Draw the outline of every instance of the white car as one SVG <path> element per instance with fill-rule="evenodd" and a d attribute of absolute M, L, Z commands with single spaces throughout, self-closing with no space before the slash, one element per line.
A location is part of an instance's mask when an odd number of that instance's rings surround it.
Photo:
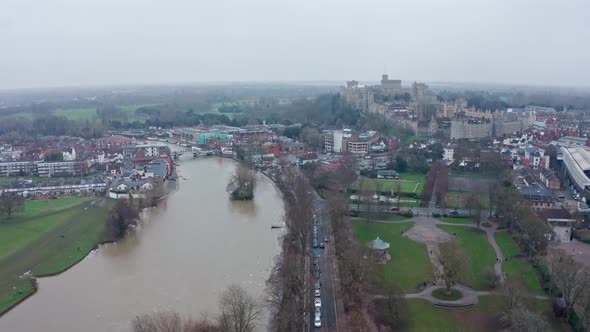
<path fill-rule="evenodd" d="M 315 318 L 314 322 L 314 326 L 317 328 L 321 327 L 321 319 L 320 317 L 316 315 Z"/>
<path fill-rule="evenodd" d="M 317 308 L 321 308 L 321 299 L 318 297 L 316 297 L 314 303 L 315 307 Z"/>
<path fill-rule="evenodd" d="M 319 289 L 315 289 L 314 296 L 316 297 L 320 297 L 320 290 Z"/>
<path fill-rule="evenodd" d="M 316 317 L 320 317 L 321 319 L 321 309 L 319 308 L 315 308 L 315 315 Z"/>

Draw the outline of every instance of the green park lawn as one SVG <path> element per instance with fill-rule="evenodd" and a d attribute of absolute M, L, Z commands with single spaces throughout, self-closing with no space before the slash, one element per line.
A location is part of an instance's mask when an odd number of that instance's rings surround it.
<path fill-rule="evenodd" d="M 104 237 L 104 230 L 109 210 L 114 205 L 114 201 L 108 201 L 101 206 L 88 206 L 88 199 L 78 198 L 44 201 L 26 201 L 25 211 L 8 222 L 4 221 L 0 224 L 0 312 L 4 311 L 13 304 L 33 292 L 33 288 L 30 281 L 17 278 L 24 273 L 30 270 L 36 276 L 48 275 L 58 273 L 66 269 L 80 260 Z M 22 290 L 20 294 L 13 289 Z"/>
<path fill-rule="evenodd" d="M 443 216 L 435 218 L 442 222 L 460 224 L 473 224 L 474 222 L 475 221 L 471 218 L 466 218 L 446 217 L 441 217 Z"/>
<path fill-rule="evenodd" d="M 495 252 L 487 240 L 485 233 L 478 229 L 470 227 L 464 227 L 445 225 L 436 225 L 440 228 L 450 234 L 456 233 L 456 237 L 464 252 L 469 257 L 468 280 L 468 284 L 476 290 L 481 290 L 486 289 L 485 284 L 481 277 L 482 272 L 487 268 L 492 268 L 496 260 Z"/>
<path fill-rule="evenodd" d="M 531 262 L 521 257 L 517 258 L 514 256 L 521 256 L 522 252 L 514 240 L 508 232 L 496 232 L 495 238 L 504 255 L 508 260 L 504 261 L 502 266 L 508 280 L 514 279 L 518 279 L 522 284 L 526 286 L 528 290 L 538 295 L 546 295 L 541 285 L 538 275 Z"/>
<path fill-rule="evenodd" d="M 438 299 L 448 301 L 455 301 L 463 297 L 463 295 L 461 291 L 455 289 L 451 289 L 449 294 L 447 294 L 445 289 L 443 288 L 439 288 L 432 291 L 432 296 Z"/>
<path fill-rule="evenodd" d="M 471 192 L 448 191 L 445 196 L 446 204 L 447 208 L 452 209 L 466 209 L 466 203 Z M 482 206 L 485 212 L 489 207 L 489 195 L 486 193 L 478 193 Z"/>
<path fill-rule="evenodd" d="M 400 233 L 408 230 L 415 224 L 412 222 L 397 224 L 392 224 L 376 223 L 361 221 L 353 221 L 356 238 L 365 243 L 379 237 L 390 244 L 389 253 L 392 259 L 383 265 L 383 269 L 375 280 L 378 287 L 385 287 L 393 283 L 399 285 L 403 292 L 410 293 L 416 292 L 418 284 L 424 281 L 430 281 L 434 279 L 432 268 L 425 245 L 414 241 L 406 237 L 403 237 Z"/>
<path fill-rule="evenodd" d="M 504 231 L 499 231 L 494 234 L 496 241 L 502 252 L 505 257 L 510 257 L 520 255 L 523 253 L 509 233 Z"/>
<path fill-rule="evenodd" d="M 401 329 L 403 331 L 496 331 L 501 330 L 502 326 L 500 319 L 500 315 L 507 307 L 506 299 L 500 296 L 480 296 L 479 303 L 472 307 L 461 309 L 456 309 L 450 310 L 436 307 L 424 300 L 420 299 L 413 299 L 407 301 L 409 309 L 408 321 L 406 327 Z M 550 304 L 548 301 L 536 300 L 527 305 L 530 309 L 541 313 L 549 323 L 549 331 L 562 331 L 564 327 L 563 324 L 553 318 Z"/>

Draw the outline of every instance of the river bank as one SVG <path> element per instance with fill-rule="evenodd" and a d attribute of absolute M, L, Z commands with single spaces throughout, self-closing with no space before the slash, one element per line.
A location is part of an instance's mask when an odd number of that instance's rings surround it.
<path fill-rule="evenodd" d="M 254 200 L 250 202 L 233 202 L 228 199 L 225 187 L 237 164 L 224 158 L 199 158 L 180 161 L 180 175 L 187 179 L 182 184 L 178 183 L 173 195 L 166 196 L 166 203 L 147 210 L 137 232 L 118 242 L 101 246 L 69 270 L 55 277 L 39 279 L 39 291 L 0 319 L 0 330 L 17 331 L 55 330 L 66 331 L 88 330 L 93 331 L 128 331 L 130 320 L 138 314 L 152 311 L 157 308 L 172 308 L 184 315 L 196 315 L 203 311 L 214 315 L 219 292 L 232 283 L 238 283 L 258 298 L 263 295 L 266 281 L 276 255 L 280 250 L 277 233 L 269 227 L 282 219 L 283 202 L 273 183 L 265 175 L 259 182 Z M 60 306 L 53 305 L 56 298 L 60 298 Z M 185 264 L 188 256 L 191 264 Z"/>
<path fill-rule="evenodd" d="M 53 211 L 35 208 L 35 205 L 43 204 L 44 201 L 27 201 L 25 209 L 37 211 L 25 218 L 16 218 L 7 223 L 1 224 L 3 237 L 10 237 L 11 241 L 4 240 L 2 245 L 3 253 L 10 252 L 0 258 L 0 285 L 4 292 L 0 292 L 0 317 L 1 317 L 38 291 L 37 278 L 57 275 L 64 272 L 82 260 L 93 250 L 97 247 L 103 232 L 107 214 L 112 204 L 106 203 L 93 205 L 84 199 L 64 199 L 47 201 L 56 206 L 64 206 Z M 83 218 L 85 222 L 77 222 Z"/>

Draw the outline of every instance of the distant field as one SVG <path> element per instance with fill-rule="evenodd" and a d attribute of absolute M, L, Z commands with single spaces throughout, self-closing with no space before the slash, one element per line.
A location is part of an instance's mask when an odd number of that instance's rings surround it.
<path fill-rule="evenodd" d="M 53 112 L 54 115 L 59 116 L 63 116 L 69 120 L 78 121 L 85 121 L 94 122 L 99 120 L 97 113 L 95 108 L 69 108 L 67 109 L 59 109 Z"/>

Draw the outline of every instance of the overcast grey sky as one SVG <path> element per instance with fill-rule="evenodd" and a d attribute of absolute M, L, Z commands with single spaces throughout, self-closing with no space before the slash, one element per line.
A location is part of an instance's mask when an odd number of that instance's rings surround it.
<path fill-rule="evenodd" d="M 385 65 L 390 76 L 407 80 L 513 83 L 552 85 L 590 85 L 590 0 L 456 0 L 427 0 L 387 1 L 363 0 L 13 0 L 1 0 L 0 5 L 0 88 L 179 82 L 267 80 L 271 81 L 360 80 L 377 80 Z"/>

